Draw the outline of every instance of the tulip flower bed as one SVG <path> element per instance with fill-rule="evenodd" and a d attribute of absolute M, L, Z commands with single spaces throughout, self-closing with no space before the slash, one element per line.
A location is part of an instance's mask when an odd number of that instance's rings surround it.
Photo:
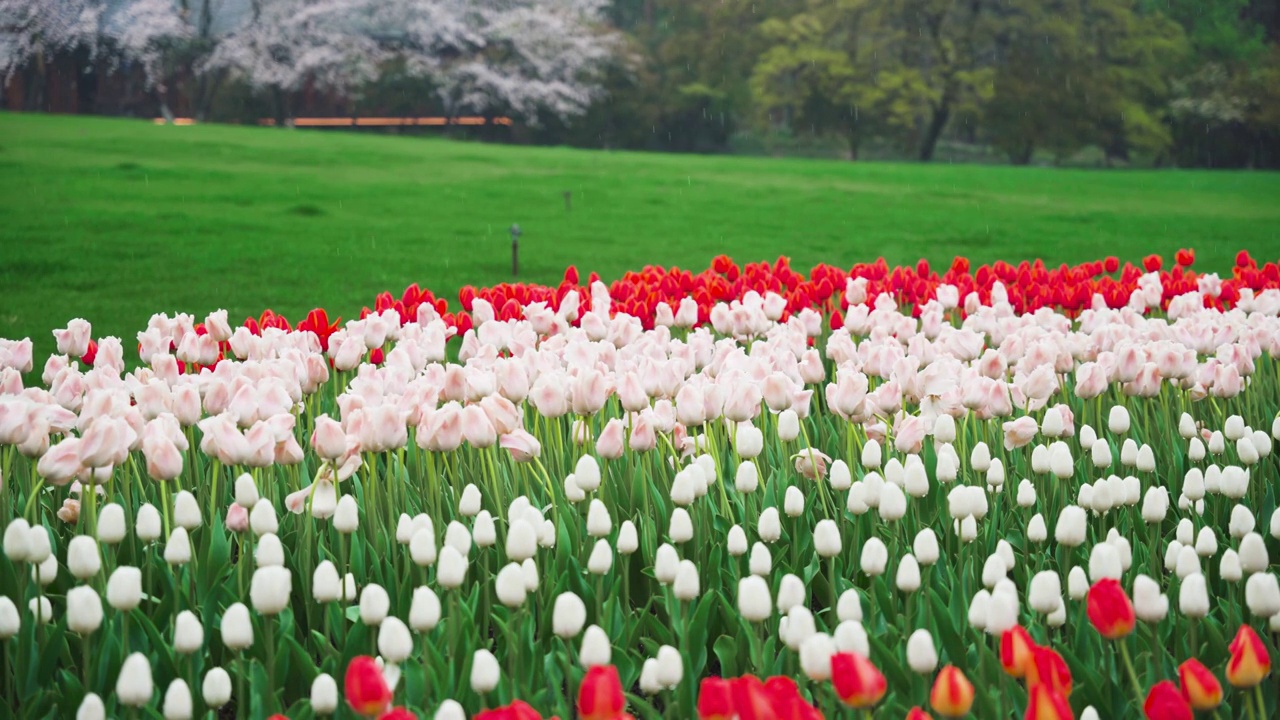
<path fill-rule="evenodd" d="M 34 364 L 29 341 L 0 341 L 0 515 L 0 717 L 479 718 L 681 719 L 946 718 L 1272 718 L 1280 715 L 1280 674 L 1270 672 L 1280 629 L 1280 464 L 1272 444 L 1280 435 L 1280 272 L 1242 253 L 1231 278 L 1194 274 L 1189 252 L 1168 273 L 1151 257 L 1143 270 L 1102 261 L 1075 268 L 953 265 L 943 276 L 921 268 L 816 268 L 807 279 L 780 261 L 739 267 L 724 257 L 700 275 L 650 268 L 609 285 L 569 273 L 560 288 L 513 286 L 464 291 L 459 312 L 416 286 L 343 326 L 318 310 L 296 326 L 271 313 L 233 330 L 222 311 L 203 320 L 157 315 L 137 337 L 141 366 L 127 372 L 120 339 L 97 339 L 84 319 L 54 332 L 60 353 L 45 362 L 39 388 L 22 386 Z"/>

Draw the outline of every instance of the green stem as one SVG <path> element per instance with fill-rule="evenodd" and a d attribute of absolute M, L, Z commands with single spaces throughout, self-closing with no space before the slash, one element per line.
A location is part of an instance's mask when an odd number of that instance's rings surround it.
<path fill-rule="evenodd" d="M 1123 638 L 1116 641 L 1129 681 L 1131 684 L 1135 699 L 1140 707 L 1143 705 L 1144 696 L 1130 657 L 1127 645 Z"/>

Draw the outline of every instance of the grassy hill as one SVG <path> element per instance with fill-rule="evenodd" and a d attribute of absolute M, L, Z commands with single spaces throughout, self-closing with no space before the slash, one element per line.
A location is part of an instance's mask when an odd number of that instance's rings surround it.
<path fill-rule="evenodd" d="M 0 113 L 0 337 L 37 339 L 38 358 L 53 349 L 48 331 L 79 315 L 93 321 L 96 336 L 119 335 L 129 342 L 154 311 L 203 313 L 226 306 L 237 319 L 269 307 L 295 318 L 318 304 L 350 317 L 382 290 L 398 291 L 413 281 L 455 299 L 458 286 L 510 280 L 510 224 L 521 225 L 521 280 L 554 283 L 570 263 L 608 278 L 649 263 L 701 268 L 722 251 L 743 262 L 788 254 L 799 268 L 823 261 L 845 266 L 883 256 L 891 263 L 946 262 L 959 253 L 977 262 L 1042 258 L 1051 265 L 1113 255 L 1134 261 L 1153 251 L 1169 257 L 1180 247 L 1195 247 L 1201 269 L 1226 272 L 1242 247 L 1270 260 L 1280 256 L 1280 175 L 1248 172 L 1102 171 L 713 157 L 528 148 L 356 133 L 219 126 L 170 127 L 130 120 Z"/>

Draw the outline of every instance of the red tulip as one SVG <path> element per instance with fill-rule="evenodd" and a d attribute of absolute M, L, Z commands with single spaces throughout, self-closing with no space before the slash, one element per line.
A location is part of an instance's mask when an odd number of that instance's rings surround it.
<path fill-rule="evenodd" d="M 625 699 L 619 676 L 616 667 L 610 666 L 593 666 L 587 672 L 580 687 L 577 705 L 580 720 L 617 720 L 623 716 L 625 707 Z"/>
<path fill-rule="evenodd" d="M 380 716 L 377 720 L 417 720 L 417 715 L 403 707 L 397 707 L 393 708 Z"/>
<path fill-rule="evenodd" d="M 1092 624 L 1105 639 L 1116 639 L 1124 637 L 1133 631 L 1136 620 L 1134 607 L 1118 581 L 1110 578 L 1104 578 L 1093 585 L 1088 592 L 1087 601 L 1087 614 Z"/>
<path fill-rule="evenodd" d="M 1151 254 L 1143 258 L 1143 267 L 1149 272 L 1155 272 L 1160 270 L 1164 261 L 1159 255 Z"/>
<path fill-rule="evenodd" d="M 699 720 L 730 720 L 734 714 L 734 707 L 731 692 L 731 681 L 717 677 L 707 677 L 701 680 L 697 705 L 698 716 Z"/>
<path fill-rule="evenodd" d="M 917 706 L 911 708 L 905 718 L 905 720 L 932 720 L 931 716 L 919 707 Z"/>
<path fill-rule="evenodd" d="M 373 658 L 368 656 L 357 656 L 351 660 L 347 668 L 344 682 L 345 696 L 348 703 L 357 714 L 368 717 L 375 717 L 385 711 L 391 704 L 393 695 L 387 684 L 382 672 Z"/>
<path fill-rule="evenodd" d="M 880 702 L 887 690 L 886 679 L 876 667 L 866 658 L 856 653 L 846 652 L 832 655 L 832 680 L 834 688 L 841 701 L 854 708 L 869 708 Z"/>
<path fill-rule="evenodd" d="M 1145 716 L 1150 720 L 1194 720 L 1192 709 L 1176 686 L 1168 680 L 1163 680 L 1151 688 L 1143 707 Z"/>
<path fill-rule="evenodd" d="M 758 678 L 749 675 L 731 680 L 731 691 L 734 710 L 739 720 L 773 720 L 775 714 L 768 694 L 763 683 Z"/>
<path fill-rule="evenodd" d="M 483 711 L 474 716 L 472 720 L 542 720 L 541 715 L 524 701 L 516 700 L 507 706 Z"/>
<path fill-rule="evenodd" d="M 1195 253 L 1193 249 L 1180 249 L 1176 254 L 1175 258 L 1178 265 L 1184 268 L 1190 267 L 1195 261 Z"/>
<path fill-rule="evenodd" d="M 1040 685 L 1030 691 L 1025 720 L 1074 720 L 1074 716 L 1066 697 L 1045 685 Z"/>
<path fill-rule="evenodd" d="M 1239 688 L 1249 688 L 1258 685 L 1270 672 L 1270 659 L 1266 647 L 1253 629 L 1246 625 L 1242 625 L 1229 646 L 1230 658 L 1228 663 L 1226 676 L 1230 684 Z"/>
<path fill-rule="evenodd" d="M 1203 711 L 1215 709 L 1223 701 L 1223 689 L 1216 676 L 1195 658 L 1186 661 L 1179 666 L 1179 678 L 1183 695 L 1195 710 Z"/>
<path fill-rule="evenodd" d="M 775 720 L 822 720 L 822 715 L 800 695 L 799 690 L 794 680 L 788 677 L 780 676 L 774 676 L 765 681 L 764 688 L 774 713 Z"/>
<path fill-rule="evenodd" d="M 962 717 L 968 713 L 974 701 L 974 688 L 972 684 L 958 668 L 953 665 L 947 665 L 938 673 L 930 694 L 930 704 L 934 711 L 945 717 L 955 718 Z"/>
<path fill-rule="evenodd" d="M 1034 651 L 1037 646 L 1025 629 L 1018 624 L 1003 633 L 1001 640 L 1000 657 L 1002 666 L 1006 673 L 1015 678 L 1021 678 L 1026 675 L 1029 665 L 1034 662 Z"/>
<path fill-rule="evenodd" d="M 1029 691 L 1042 685 L 1065 697 L 1071 694 L 1073 687 L 1073 680 L 1069 669 L 1061 655 L 1049 648 L 1038 645 L 1033 651 L 1033 661 L 1027 665 L 1026 682 Z"/>

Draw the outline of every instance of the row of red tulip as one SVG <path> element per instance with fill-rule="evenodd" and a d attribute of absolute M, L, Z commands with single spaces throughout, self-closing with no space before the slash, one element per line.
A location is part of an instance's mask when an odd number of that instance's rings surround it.
<path fill-rule="evenodd" d="M 697 703 L 698 720 L 821 720 L 824 714 L 804 698 L 794 680 L 779 675 L 764 680 L 748 675 L 731 679 L 708 677 L 701 681 Z M 1000 665 L 1009 676 L 1025 681 L 1028 694 L 1027 720 L 1071 720 L 1075 717 L 1068 700 L 1075 682 L 1063 657 L 1050 647 L 1036 643 L 1022 625 L 1004 631 L 1000 645 Z M 1150 689 L 1141 705 L 1148 720 L 1193 720 L 1193 711 L 1213 711 L 1223 702 L 1223 688 L 1214 673 L 1193 657 L 1179 667 L 1178 685 L 1164 679 Z M 1116 642 L 1138 700 L 1142 701 L 1141 691 L 1122 640 L 1134 631 L 1137 619 L 1133 603 L 1117 581 L 1103 578 L 1090 588 L 1086 602 L 1086 614 L 1099 635 Z M 416 716 L 402 708 L 393 708 L 394 693 L 373 657 L 361 656 L 352 660 L 345 673 L 346 702 L 358 715 L 382 720 L 405 720 Z M 848 707 L 867 710 L 877 705 L 887 693 L 887 679 L 870 660 L 854 652 L 842 652 L 831 656 L 831 686 L 839 700 Z M 618 672 L 614 666 L 593 666 L 587 671 L 578 691 L 577 709 L 580 720 L 632 720 Z M 1270 659 L 1265 645 L 1253 629 L 1243 624 L 1230 644 L 1226 678 L 1229 684 L 1244 691 L 1257 686 L 1270 674 Z M 959 668 L 950 664 L 937 673 L 929 697 L 930 708 L 941 717 L 962 718 L 971 711 L 975 697 L 974 686 Z M 474 720 L 542 720 L 540 713 L 518 699 L 509 705 L 479 713 Z M 931 716 L 917 706 L 910 711 L 906 720 L 926 720 Z"/>
<path fill-rule="evenodd" d="M 1260 265 L 1246 250 L 1239 253 L 1230 277 L 1195 272 L 1193 250 L 1178 251 L 1173 268 L 1165 271 L 1161 256 L 1147 255 L 1140 267 L 1111 258 L 1049 269 L 1041 260 L 1016 264 L 1000 261 L 972 269 L 969 259 L 958 256 L 941 275 L 925 259 L 913 266 L 890 267 L 883 258 L 846 269 L 824 264 L 814 266 L 807 277 L 792 268 L 788 257 L 740 266 L 722 254 L 701 272 L 655 266 L 627 273 L 607 286 L 614 310 L 640 318 L 645 327 L 676 322 L 682 301 L 691 299 L 688 322 L 699 325 L 709 322 L 714 304 L 741 299 L 750 292 L 777 294 L 786 301 L 783 316 L 808 308 L 822 312 L 838 328 L 851 301 L 872 303 L 881 293 L 918 309 L 932 300 L 964 310 L 966 300 L 972 293 L 979 303 L 990 304 L 999 282 L 1015 312 L 1024 313 L 1046 308 L 1072 313 L 1088 308 L 1097 294 L 1113 309 L 1127 305 L 1136 291 L 1145 291 L 1144 275 L 1159 277 L 1158 294 L 1150 304 L 1166 310 L 1171 299 L 1190 292 L 1203 292 L 1206 305 L 1233 307 L 1243 295 L 1280 287 L 1280 265 L 1271 260 Z M 463 287 L 459 294 L 459 309 L 451 312 L 449 301 L 413 283 L 397 297 L 388 291 L 378 295 L 372 309 L 365 307 L 361 316 L 394 309 L 404 323 L 416 319 L 424 305 L 462 333 L 471 328 L 475 300 L 485 300 L 499 320 L 522 319 L 525 305 L 541 302 L 556 311 L 568 295 L 576 293 L 579 306 L 591 301 L 591 285 L 601 279 L 593 272 L 583 285 L 578 269 L 570 265 L 557 287 L 508 282 L 485 288 Z M 298 329 L 315 331 L 327 350 L 327 339 L 339 326 L 319 307 L 297 324 Z M 291 328 L 288 319 L 268 309 L 258 318 L 248 318 L 244 324 L 256 333 L 265 328 Z"/>

